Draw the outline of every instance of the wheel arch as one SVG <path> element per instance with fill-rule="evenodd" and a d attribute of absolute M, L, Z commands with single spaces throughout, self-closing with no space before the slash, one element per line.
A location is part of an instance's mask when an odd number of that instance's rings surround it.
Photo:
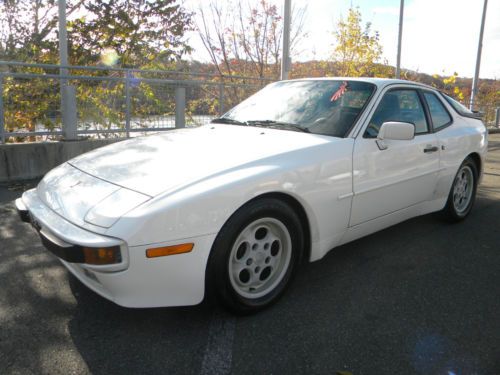
<path fill-rule="evenodd" d="M 311 236 L 311 225 L 306 211 L 306 207 L 296 198 L 289 194 L 281 192 L 267 192 L 255 196 L 241 204 L 226 220 L 223 225 L 227 223 L 235 213 L 250 203 L 264 199 L 276 199 L 290 206 L 293 211 L 297 214 L 304 231 L 304 247 L 300 263 L 305 262 L 309 262 L 311 254 L 312 243 Z M 204 279 L 205 279 L 205 299 L 210 304 L 218 300 L 215 290 L 213 287 L 216 283 L 213 274 L 209 272 L 211 267 L 213 267 L 215 258 L 214 248 L 216 244 L 220 231 L 211 246 L 210 252 L 207 260 Z M 239 310 L 233 310 L 237 312 Z"/>
<path fill-rule="evenodd" d="M 480 155 L 476 152 L 473 152 L 468 155 L 467 155 L 466 159 L 469 158 L 475 163 L 478 171 L 478 177 L 479 179 L 482 175 L 482 160 Z"/>

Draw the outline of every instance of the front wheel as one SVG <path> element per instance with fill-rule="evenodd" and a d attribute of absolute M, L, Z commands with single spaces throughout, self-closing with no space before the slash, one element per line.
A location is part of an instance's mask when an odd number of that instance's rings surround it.
<path fill-rule="evenodd" d="M 477 189 L 478 170 L 476 165 L 473 160 L 467 158 L 460 167 L 456 175 L 449 194 L 446 206 L 441 213 L 444 219 L 452 222 L 456 222 L 464 219 L 470 212 L 474 203 Z"/>
<path fill-rule="evenodd" d="M 238 313 L 251 313 L 262 309 L 274 303 L 283 293 L 291 281 L 302 254 L 304 237 L 299 217 L 289 205 L 277 199 L 264 198 L 248 203 L 237 211 L 222 228 L 214 243 L 207 270 L 209 293 L 216 296 L 229 309 Z"/>

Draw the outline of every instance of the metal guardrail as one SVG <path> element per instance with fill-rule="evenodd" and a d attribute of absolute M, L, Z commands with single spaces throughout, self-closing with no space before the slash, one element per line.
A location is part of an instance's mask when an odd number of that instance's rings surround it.
<path fill-rule="evenodd" d="M 250 77 L 236 75 L 230 76 L 179 71 L 147 70 L 96 66 L 69 66 L 0 61 L 0 143 L 19 138 L 31 140 L 48 139 L 74 139 L 80 136 L 114 137 L 163 131 L 204 123 L 272 81 L 271 79 Z M 477 103 L 487 127 L 500 127 L 500 109 L 495 106 L 485 106 Z M 64 110 L 71 115 L 63 116 Z M 37 106 L 41 109 L 36 111 L 32 109 Z M 196 105 L 196 100 L 202 104 Z"/>
<path fill-rule="evenodd" d="M 487 127 L 492 128 L 499 128 L 500 130 L 500 107 L 491 105 L 489 106 L 481 106 L 482 105 L 478 104 L 478 107 L 483 109 L 479 112 L 482 113 L 483 117 L 483 121 Z"/>
<path fill-rule="evenodd" d="M 61 69 L 72 70 L 98 71 L 115 72 L 142 73 L 148 73 L 167 74 L 188 76 L 205 78 L 234 79 L 252 80 L 255 81 L 272 82 L 276 80 L 269 78 L 252 77 L 237 75 L 225 75 L 205 73 L 189 72 L 184 71 L 162 70 L 146 69 L 148 70 L 133 68 L 126 68 L 95 66 L 62 65 L 52 64 L 48 64 L 28 63 L 13 61 L 0 61 L 0 66 L 11 66 L 31 68 L 53 69 L 57 70 Z"/>
<path fill-rule="evenodd" d="M 236 100 L 240 101 L 259 89 L 272 80 L 241 76 L 225 76 L 177 71 L 147 70 L 119 68 L 76 66 L 66 66 L 0 61 L 0 142 L 4 143 L 14 137 L 32 138 L 45 137 L 55 139 L 62 138 L 71 139 L 67 134 L 73 134 L 77 137 L 93 135 L 104 136 L 123 136 L 130 137 L 132 133 L 144 133 L 170 130 L 204 122 L 220 114 Z M 23 110 L 31 99 L 32 105 L 41 107 L 28 121 L 32 125 L 22 124 Z M 62 110 L 68 110 L 75 115 L 68 123 L 62 124 Z M 196 99 L 204 104 L 201 109 L 191 105 Z M 57 70 L 71 72 L 76 74 L 58 74 Z M 61 99 L 61 91 L 65 97 L 65 101 Z M 62 84 L 65 90 L 59 90 Z M 68 122 L 68 116 L 64 119 Z M 44 121 L 50 125 L 44 125 Z"/>
<path fill-rule="evenodd" d="M 477 102 L 474 106 L 477 111 L 480 115 L 483 121 L 488 128 L 500 128 L 500 106 L 497 104 L 488 104 Z M 470 102 L 466 100 L 463 104 L 468 108 L 470 107 Z"/>

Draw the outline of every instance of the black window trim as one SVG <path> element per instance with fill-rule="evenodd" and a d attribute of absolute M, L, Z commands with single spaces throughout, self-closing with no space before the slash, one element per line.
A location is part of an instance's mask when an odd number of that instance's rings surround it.
<path fill-rule="evenodd" d="M 430 89 L 419 88 L 419 94 L 421 95 L 421 99 L 424 103 L 426 115 L 428 117 L 428 121 L 432 129 L 432 133 L 436 133 L 441 131 L 451 126 L 454 122 L 453 117 L 446 106 L 443 102 L 439 95 L 435 94 L 439 91 L 434 91 Z M 429 106 L 425 98 L 424 93 L 428 93 L 434 95 L 441 104 L 450 118 L 450 121 L 436 130 L 433 123 L 431 114 Z"/>
<path fill-rule="evenodd" d="M 418 97 L 421 105 L 424 112 L 424 117 L 427 123 L 427 132 L 417 133 L 415 131 L 415 136 L 425 135 L 433 133 L 433 128 L 429 120 L 426 107 L 427 103 L 423 101 L 420 91 L 421 87 L 412 86 L 408 85 L 409 86 L 399 86 L 390 88 L 384 92 L 380 100 L 377 104 L 370 116 L 368 120 L 367 125 L 364 129 L 362 137 L 364 139 L 376 139 L 376 137 L 366 136 L 366 129 L 384 97 L 386 94 L 393 91 L 410 90 L 416 91 Z M 411 124 L 416 128 L 415 124 L 411 122 L 407 122 Z"/>

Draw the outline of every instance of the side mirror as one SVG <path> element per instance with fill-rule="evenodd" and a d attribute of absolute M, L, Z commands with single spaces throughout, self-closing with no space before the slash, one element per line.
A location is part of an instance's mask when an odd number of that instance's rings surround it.
<path fill-rule="evenodd" d="M 382 124 L 377 137 L 377 144 L 380 149 L 383 150 L 387 149 L 388 146 L 382 141 L 387 140 L 410 140 L 414 139 L 415 133 L 415 127 L 413 124 L 404 122 L 386 122 Z"/>
<path fill-rule="evenodd" d="M 415 133 L 415 127 L 413 124 L 404 122 L 386 122 L 382 124 L 382 125 L 378 134 L 378 139 L 384 140 L 413 140 Z"/>

